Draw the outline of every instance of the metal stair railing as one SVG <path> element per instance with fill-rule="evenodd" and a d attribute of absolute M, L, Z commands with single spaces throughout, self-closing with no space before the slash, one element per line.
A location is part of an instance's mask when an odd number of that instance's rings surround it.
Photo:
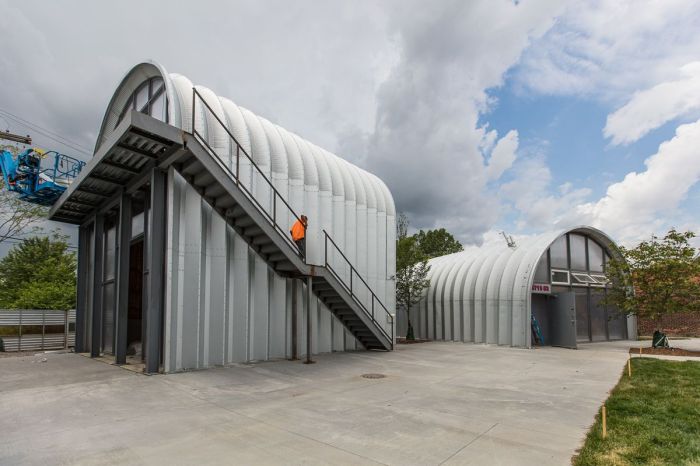
<path fill-rule="evenodd" d="M 292 220 L 300 218 L 266 175 L 199 92 L 193 87 L 192 102 L 192 124 L 191 133 L 215 158 L 220 165 L 231 177 L 235 183 L 258 208 L 274 228 L 304 261 L 304 256 L 292 239 L 287 230 Z M 393 350 L 394 318 L 328 233 L 324 229 L 324 266 L 349 293 L 354 301 L 390 341 Z M 211 115 L 228 137 L 227 147 L 217 149 L 197 128 L 197 106 L 199 102 L 204 115 L 203 128 L 207 128 L 207 115 Z M 380 310 L 386 315 L 391 327 L 391 335 L 387 332 L 375 316 Z M 334 268 L 332 263 L 336 257 L 343 260 L 342 266 L 350 271 L 347 279 L 342 278 L 338 265 Z M 361 294 L 367 296 L 370 301 L 368 305 L 363 303 Z M 329 252 L 332 257 L 329 261 Z"/>
<path fill-rule="evenodd" d="M 192 135 L 202 143 L 228 173 L 235 183 L 258 208 L 270 223 L 293 249 L 300 258 L 304 258 L 302 253 L 287 231 L 293 220 L 299 220 L 301 216 L 297 215 L 272 182 L 264 173 L 198 91 L 193 87 L 192 106 Z M 228 136 L 233 144 L 226 148 L 226 154 L 218 153 L 224 150 L 212 147 L 207 137 L 203 136 L 197 128 L 197 102 L 201 102 L 205 117 L 203 125 L 206 129 L 206 115 L 211 115 Z M 261 202 L 261 198 L 268 197 L 267 202 Z"/>
<path fill-rule="evenodd" d="M 365 280 L 326 231 L 327 230 L 323 230 L 324 236 L 324 244 L 325 268 L 330 271 L 349 293 L 353 299 L 372 321 L 375 325 L 391 342 L 392 350 L 394 339 L 394 316 L 390 313 Z M 387 322 L 391 324 L 391 335 L 387 332 L 381 322 L 377 320 L 376 315 L 378 313 L 382 316 L 386 316 Z M 342 259 L 340 266 L 331 263 Z M 369 305 L 363 304 L 363 298 L 370 301 Z M 339 270 L 342 266 L 343 272 Z M 343 278 L 346 274 L 348 278 Z M 347 269 L 349 273 L 344 272 Z"/>

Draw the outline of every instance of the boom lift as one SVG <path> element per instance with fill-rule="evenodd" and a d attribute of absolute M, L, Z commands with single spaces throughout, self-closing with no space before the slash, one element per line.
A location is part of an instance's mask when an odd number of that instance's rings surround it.
<path fill-rule="evenodd" d="M 17 155 L 3 147 L 0 151 L 0 171 L 3 177 L 5 189 L 19 194 L 19 198 L 25 201 L 45 206 L 52 206 L 60 196 L 77 176 L 85 165 L 85 162 L 55 151 L 46 151 L 36 148 L 27 148 Z M 0 132 L 0 139 L 5 139 L 26 144 L 31 144 L 31 138 Z"/>

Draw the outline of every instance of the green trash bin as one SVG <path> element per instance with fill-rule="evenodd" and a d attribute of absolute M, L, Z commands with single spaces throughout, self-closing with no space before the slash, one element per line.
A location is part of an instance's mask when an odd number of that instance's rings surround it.
<path fill-rule="evenodd" d="M 657 330 L 653 333 L 652 344 L 653 348 L 668 348 L 669 346 L 668 338 L 665 333 L 663 333 Z"/>

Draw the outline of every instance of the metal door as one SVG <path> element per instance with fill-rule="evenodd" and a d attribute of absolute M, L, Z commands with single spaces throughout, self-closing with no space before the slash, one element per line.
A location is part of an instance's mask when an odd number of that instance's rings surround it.
<path fill-rule="evenodd" d="M 554 295 L 555 299 L 550 300 L 550 323 L 551 345 L 575 349 L 577 348 L 576 313 L 576 306 L 575 297 L 573 292 L 563 292 Z"/>

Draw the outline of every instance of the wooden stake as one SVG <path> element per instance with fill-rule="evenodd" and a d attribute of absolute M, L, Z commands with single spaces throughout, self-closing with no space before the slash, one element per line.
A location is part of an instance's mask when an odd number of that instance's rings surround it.
<path fill-rule="evenodd" d="M 642 348 L 640 345 L 639 350 L 639 354 L 641 358 L 642 352 Z"/>
<path fill-rule="evenodd" d="M 628 369 L 628 376 L 631 377 L 632 375 L 631 362 L 631 358 L 628 358 L 628 365 L 627 363 Z"/>
<path fill-rule="evenodd" d="M 603 438 L 607 438 L 607 430 L 606 411 L 606 407 L 604 404 L 602 407 L 602 434 Z"/>

